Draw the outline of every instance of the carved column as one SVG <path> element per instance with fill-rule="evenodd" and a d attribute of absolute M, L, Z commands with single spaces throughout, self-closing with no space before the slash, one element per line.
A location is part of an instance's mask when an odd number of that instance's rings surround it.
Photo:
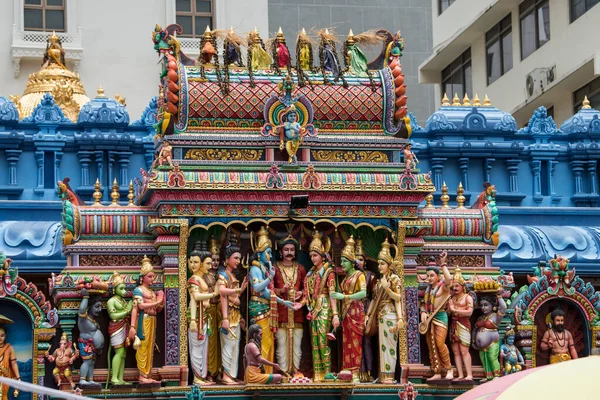
<path fill-rule="evenodd" d="M 468 177 L 469 163 L 469 158 L 467 157 L 458 158 L 459 168 L 461 172 L 461 181 L 463 185 L 464 190 L 467 192 L 469 191 L 469 181 Z"/>
<path fill-rule="evenodd" d="M 584 168 L 586 161 L 570 161 L 570 165 L 574 175 L 575 191 L 574 195 L 584 194 L 583 177 Z"/>
<path fill-rule="evenodd" d="M 484 181 L 491 182 L 491 171 L 493 167 L 493 163 L 495 162 L 495 158 L 486 158 L 485 160 Z"/>
<path fill-rule="evenodd" d="M 81 172 L 81 186 L 90 186 L 90 173 L 89 169 L 92 159 L 93 151 L 79 151 L 78 156 L 80 164 Z"/>
<path fill-rule="evenodd" d="M 431 169 L 433 173 L 433 182 L 437 192 L 438 191 L 441 190 L 443 180 L 442 173 L 444 166 L 444 161 L 448 160 L 446 158 L 438 157 L 431 158 Z"/>
<path fill-rule="evenodd" d="M 533 193 L 534 199 L 538 199 L 541 201 L 542 198 L 541 189 L 541 160 L 531 160 L 530 163 L 533 179 Z"/>
<path fill-rule="evenodd" d="M 113 172 L 113 167 L 116 161 L 117 155 L 116 153 L 112 151 L 108 151 L 107 160 L 107 166 L 108 174 L 107 172 L 108 178 L 108 186 L 112 185 L 113 181 L 115 178 L 115 176 Z M 117 182 L 120 183 L 122 182 Z"/>
<path fill-rule="evenodd" d="M 118 155 L 118 160 L 120 171 L 119 178 L 119 182 L 120 186 L 124 187 L 128 187 L 129 178 L 128 177 L 128 169 L 132 152 L 120 152 Z"/>
<path fill-rule="evenodd" d="M 592 195 L 597 195 L 598 193 L 597 182 L 597 160 L 590 160 L 588 161 L 587 162 L 588 172 L 589 186 L 589 190 L 588 192 Z"/>
<path fill-rule="evenodd" d="M 37 186 L 34 190 L 34 192 L 39 193 L 43 193 L 44 187 L 44 151 L 39 150 L 35 152 L 36 163 L 37 165 Z"/>
<path fill-rule="evenodd" d="M 103 186 L 107 185 L 104 179 L 104 168 L 103 170 L 104 162 L 104 151 L 95 151 L 95 162 L 97 166 L 97 178 L 102 186 Z"/>
<path fill-rule="evenodd" d="M 61 151 L 55 151 L 54 154 L 54 177 L 55 181 L 57 181 L 62 178 L 60 175 L 60 165 L 62 160 L 62 156 L 65 154 Z"/>
<path fill-rule="evenodd" d="M 518 192 L 518 173 L 519 165 L 521 160 L 517 159 L 506 159 L 505 162 L 507 166 L 507 169 L 509 173 L 509 192 L 514 192 L 514 193 Z"/>
<path fill-rule="evenodd" d="M 17 186 L 17 166 L 20 154 L 22 153 L 22 150 L 14 149 L 5 149 L 5 153 L 8 165 L 8 186 Z"/>

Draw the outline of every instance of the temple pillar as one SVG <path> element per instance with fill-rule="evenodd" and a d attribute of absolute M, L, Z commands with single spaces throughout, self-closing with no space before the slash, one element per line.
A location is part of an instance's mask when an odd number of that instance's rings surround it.
<path fill-rule="evenodd" d="M 112 186 L 113 182 L 113 181 L 116 177 L 114 173 L 113 172 L 113 168 L 115 164 L 117 156 L 116 152 L 110 151 L 109 151 L 107 155 L 107 170 L 108 180 L 107 185 Z"/>
<path fill-rule="evenodd" d="M 509 192 L 515 193 L 519 192 L 518 187 L 518 171 L 521 160 L 517 159 L 506 159 L 505 162 L 509 175 Z"/>
<path fill-rule="evenodd" d="M 22 150 L 14 149 L 6 149 L 5 154 L 8 165 L 8 186 L 17 186 L 17 166 L 20 154 L 22 153 Z"/>
<path fill-rule="evenodd" d="M 495 162 L 495 158 L 486 158 L 485 160 L 484 177 L 484 181 L 486 182 L 490 182 L 491 184 L 491 171 L 493 167 L 493 163 Z"/>
<path fill-rule="evenodd" d="M 130 158 L 133 152 L 119 152 L 118 155 L 119 171 L 120 169 L 119 176 L 119 182 L 121 189 L 125 188 L 125 191 L 128 191 L 128 185 L 129 181 L 128 174 L 128 170 L 130 162 Z"/>
<path fill-rule="evenodd" d="M 62 160 L 62 156 L 65 154 L 61 151 L 55 151 L 54 154 L 54 178 L 56 181 L 60 179 L 61 179 L 60 172 L 60 165 Z"/>
<path fill-rule="evenodd" d="M 458 159 L 459 168 L 461 173 L 461 181 L 465 192 L 469 192 L 469 181 L 468 177 L 469 163 L 469 158 L 467 157 L 463 157 Z"/>
<path fill-rule="evenodd" d="M 90 173 L 89 169 L 92 159 L 93 151 L 79 151 L 78 156 L 80 164 L 81 172 L 81 186 L 90 186 Z"/>
<path fill-rule="evenodd" d="M 531 160 L 530 163 L 533 179 L 533 200 L 540 204 L 543 198 L 541 191 L 541 166 L 542 160 Z"/>
<path fill-rule="evenodd" d="M 574 175 L 575 190 L 574 195 L 580 195 L 584 193 L 583 178 L 582 173 L 583 175 L 584 168 L 586 161 L 570 161 L 570 165 Z"/>
<path fill-rule="evenodd" d="M 598 195 L 597 180 L 597 160 L 588 160 L 587 163 L 589 188 L 588 192 L 592 195 Z"/>
<path fill-rule="evenodd" d="M 444 161 L 448 160 L 446 158 L 438 157 L 431 158 L 431 169 L 433 173 L 433 182 L 437 192 L 441 190 L 443 180 L 442 173 L 444 166 Z"/>
<path fill-rule="evenodd" d="M 44 151 L 39 150 L 35 152 L 35 156 L 37 167 L 37 187 L 33 190 L 37 194 L 44 194 Z"/>

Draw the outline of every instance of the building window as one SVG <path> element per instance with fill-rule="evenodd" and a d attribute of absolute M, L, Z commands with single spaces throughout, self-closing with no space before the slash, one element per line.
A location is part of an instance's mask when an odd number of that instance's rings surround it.
<path fill-rule="evenodd" d="M 207 26 L 214 30 L 213 22 L 214 14 L 214 5 L 212 0 L 176 0 L 176 23 L 180 25 L 183 29 L 183 34 L 178 35 L 184 37 L 200 38 L 205 31 Z"/>
<path fill-rule="evenodd" d="M 469 48 L 442 71 L 442 87 L 444 92 L 451 97 L 456 93 L 462 99 L 465 93 L 472 93 L 472 78 L 471 55 L 471 49 Z"/>
<path fill-rule="evenodd" d="M 549 0 L 526 0 L 519 5 L 520 15 L 520 28 L 521 50 L 521 59 L 524 59 L 544 44 L 550 40 Z"/>
<path fill-rule="evenodd" d="M 507 72 L 512 68 L 512 37 L 511 16 L 510 14 L 502 20 L 486 33 L 487 65 L 487 73 L 488 85 L 492 83 Z"/>
<path fill-rule="evenodd" d="M 442 14 L 449 6 L 453 4 L 455 0 L 438 0 L 438 4 L 439 14 Z"/>
<path fill-rule="evenodd" d="M 24 0 L 24 27 L 25 31 L 50 31 L 65 32 L 65 0 Z"/>
<path fill-rule="evenodd" d="M 570 21 L 573 22 L 585 13 L 594 6 L 600 2 L 600 0 L 570 0 Z"/>
<path fill-rule="evenodd" d="M 574 113 L 577 113 L 582 107 L 582 103 L 586 95 L 590 102 L 590 106 L 596 109 L 600 109 L 600 76 L 584 86 L 576 90 L 573 94 L 573 103 Z"/>

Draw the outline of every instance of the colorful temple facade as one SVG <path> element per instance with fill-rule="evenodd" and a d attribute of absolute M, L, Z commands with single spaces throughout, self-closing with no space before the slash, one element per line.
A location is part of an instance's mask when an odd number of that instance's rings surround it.
<path fill-rule="evenodd" d="M 397 395 L 400 384 L 414 384 L 422 398 L 451 398 L 471 388 L 473 379 L 491 379 L 509 368 L 489 360 L 488 352 L 469 348 L 474 367 L 448 379 L 448 364 L 466 339 L 451 320 L 474 327 L 474 332 L 493 331 L 503 342 L 511 334 L 524 359 L 519 368 L 530 368 L 553 361 L 540 347 L 555 308 L 566 311 L 565 325 L 577 344 L 575 356 L 588 356 L 597 345 L 600 295 L 585 279 L 594 275 L 599 246 L 597 155 L 600 112 L 586 106 L 558 128 L 542 106 L 520 130 L 511 115 L 493 107 L 488 99 L 447 99 L 422 127 L 409 112 L 401 62 L 404 41 L 399 34 L 349 34 L 338 50 L 335 36 L 323 29 L 315 42 L 304 33 L 299 34 L 296 57 L 290 57 L 282 31 L 265 46 L 257 31 L 245 37 L 206 29 L 198 62 L 179 51 L 177 26 L 156 27 L 153 34 L 154 49 L 161 55 L 160 91 L 139 119 L 131 123 L 122 96 L 109 99 L 100 88 L 95 99 L 87 99 L 79 78 L 61 64 L 60 42 L 50 40 L 42 71 L 31 78 L 23 97 L 0 98 L 0 147 L 5 154 L 0 192 L 0 245 L 3 273 L 0 307 L 3 319 L 34 330 L 33 338 L 18 343 L 31 349 L 29 381 L 48 386 L 56 384 L 65 391 L 77 383 L 88 396 L 120 398 L 282 395 L 310 393 L 327 396 Z M 294 246 L 293 268 L 305 270 L 304 282 L 292 291 L 285 275 L 285 245 Z M 76 342 L 79 355 L 72 372 L 52 353 L 61 341 L 60 356 Z M 259 355 L 285 366 L 282 376 L 264 376 Z M 379 58 L 369 63 L 359 47 L 372 40 L 384 48 Z M 500 349 L 500 341 L 473 333 L 474 342 L 491 340 L 484 349 Z M 380 323 L 367 336 L 371 316 Z M 459 313 L 444 311 L 448 298 Z M 7 325 L 7 337 L 15 343 L 14 331 Z"/>

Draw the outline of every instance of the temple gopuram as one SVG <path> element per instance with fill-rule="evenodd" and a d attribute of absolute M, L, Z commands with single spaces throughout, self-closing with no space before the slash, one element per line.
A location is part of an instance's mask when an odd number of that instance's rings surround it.
<path fill-rule="evenodd" d="M 124 99 L 112 100 L 101 91 L 89 101 L 77 76 L 67 71 L 60 58 L 60 42 L 48 42 L 47 61 L 39 74 L 53 77 L 27 91 L 37 97 L 0 99 L 0 142 L 15 159 L 18 144 L 32 142 L 40 161 L 37 192 L 46 197 L 44 177 L 56 177 L 62 219 L 52 235 L 67 264 L 44 282 L 44 290 L 20 276 L 11 259 L 0 252 L 0 352 L 0 375 L 94 398 L 155 398 L 182 399 L 301 396 L 451 399 L 486 381 L 534 367 L 590 355 L 600 342 L 600 294 L 559 254 L 551 255 L 517 278 L 492 259 L 497 250 L 509 266 L 517 240 L 504 242 L 498 202 L 515 203 L 527 197 L 515 184 L 519 160 L 509 151 L 524 151 L 527 144 L 549 152 L 541 124 L 555 123 L 543 115 L 535 116 L 526 130 L 518 130 L 511 116 L 491 106 L 489 99 L 447 99 L 422 129 L 409 112 L 401 60 L 405 42 L 399 32 L 371 31 L 340 38 L 326 28 L 311 37 L 303 30 L 296 39 L 296 55 L 290 54 L 283 31 L 264 41 L 256 30 L 242 37 L 234 31 L 205 30 L 199 60 L 190 59 L 180 49 L 178 24 L 152 31 L 154 50 L 160 55 L 159 91 L 140 119 L 130 126 Z M 490 178 L 480 188 L 468 188 L 468 158 L 486 157 L 478 146 L 490 147 L 475 135 L 488 131 L 498 139 L 520 134 L 524 141 L 498 146 L 513 169 L 509 169 L 510 190 L 498 190 Z M 85 166 L 72 172 L 76 179 L 58 175 L 61 156 L 76 147 Z M 448 186 L 443 173 L 444 160 L 459 156 L 463 162 Z M 1 194 L 18 192 L 16 159 L 12 161 L 10 183 Z M 598 112 L 583 108 L 590 132 L 597 133 Z M 2 397 L 34 398 L 3 383 Z M 369 62 L 361 47 L 370 44 L 382 49 L 378 57 Z M 145 166 L 128 186 L 130 159 Z M 27 345 L 33 350 L 27 364 L 15 355 Z M 33 328 L 30 342 L 18 338 L 21 328 Z M 52 154 L 54 175 L 47 175 L 44 160 Z M 520 239 L 518 227 L 508 227 L 507 236 Z M 578 149 L 595 149 L 587 136 Z M 413 135 L 429 137 L 427 146 L 417 143 Z M 99 161 L 96 184 L 90 174 Z M 35 122 L 39 133 L 25 134 Z M 574 130 L 575 119 L 564 126 Z M 562 337 L 564 347 L 553 346 Z M 424 162 L 416 156 L 430 154 Z"/>

